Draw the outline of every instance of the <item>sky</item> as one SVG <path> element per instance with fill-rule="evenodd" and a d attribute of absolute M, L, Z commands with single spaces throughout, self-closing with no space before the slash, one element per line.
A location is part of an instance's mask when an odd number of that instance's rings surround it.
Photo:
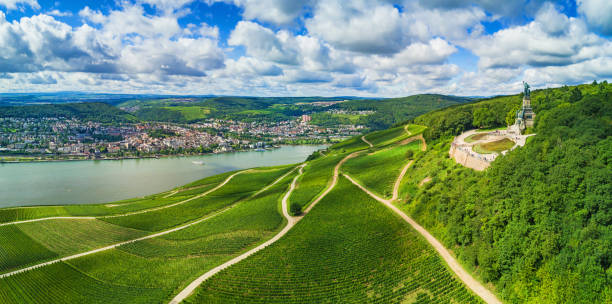
<path fill-rule="evenodd" d="M 361 96 L 396 97 L 424 93 L 476 96 L 517 93 L 522 91 L 522 81 L 527 81 L 534 89 L 612 79 L 612 0 L 545 1 L 535 0 L 163 0 L 57 0 L 0 0 L 0 92 L 37 92 L 78 91 L 108 93 L 199 94 L 258 96 Z"/>

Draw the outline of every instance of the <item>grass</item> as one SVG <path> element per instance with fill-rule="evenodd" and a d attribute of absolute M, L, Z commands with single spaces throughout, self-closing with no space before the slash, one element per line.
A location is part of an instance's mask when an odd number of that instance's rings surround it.
<path fill-rule="evenodd" d="M 342 166 L 342 170 L 346 172 L 367 188 L 381 196 L 390 198 L 392 195 L 394 184 L 402 169 L 409 161 L 406 157 L 406 151 L 411 150 L 417 153 L 420 149 L 421 141 L 415 141 L 408 144 L 380 150 L 367 154 L 363 154 L 355 158 L 350 159 Z"/>
<path fill-rule="evenodd" d="M 473 151 L 479 153 L 484 154 L 499 153 L 503 151 L 508 150 L 514 146 L 515 142 L 507 138 L 503 138 L 503 139 L 491 142 L 484 143 L 480 143 L 473 146 Z"/>
<path fill-rule="evenodd" d="M 475 133 L 477 134 L 473 134 L 465 138 L 464 141 L 468 143 L 471 143 L 484 138 L 489 134 L 487 133 Z"/>
<path fill-rule="evenodd" d="M 479 299 L 474 296 L 450 273 L 436 253 L 423 239 L 404 222 L 379 203 L 371 199 L 342 177 L 337 187 L 282 239 L 240 263 L 234 265 L 204 282 L 188 300 L 189 303 L 361 303 L 369 302 L 398 303 L 404 300 L 418 299 L 422 302 L 430 301 L 464 303 L 478 303 Z"/>

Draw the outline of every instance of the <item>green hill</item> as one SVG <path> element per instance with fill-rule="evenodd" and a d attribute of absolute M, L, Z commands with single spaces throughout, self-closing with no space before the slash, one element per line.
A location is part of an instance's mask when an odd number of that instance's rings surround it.
<path fill-rule="evenodd" d="M 533 91 L 532 100 L 537 115 L 533 135 L 524 146 L 497 158 L 486 171 L 478 172 L 461 166 L 447 156 L 453 136 L 476 126 L 495 128 L 510 122 L 515 107 L 520 104 L 521 96 L 504 96 L 458 104 L 413 118 L 411 123 L 355 137 L 312 154 L 303 164 L 230 172 L 200 180 L 164 193 L 107 204 L 10 208 L 0 209 L 0 244 L 8 244 L 0 248 L 0 303 L 166 303 L 176 297 L 189 303 L 338 303 L 479 303 L 496 297 L 506 303 L 610 303 L 612 299 L 612 163 L 612 86 L 605 83 Z M 464 273 L 453 256 L 468 270 Z M 470 280 L 470 272 L 481 282 Z"/>
<path fill-rule="evenodd" d="M 479 102 L 436 111 L 417 117 L 414 121 L 428 126 L 425 135 L 433 149 L 417 156 L 414 166 L 415 172 L 404 181 L 402 194 L 407 198 L 401 207 L 432 232 L 484 281 L 493 283 L 504 300 L 513 303 L 609 303 L 612 299 L 612 229 L 612 86 L 604 83 L 533 91 L 532 104 L 537 115 L 535 127 L 532 131 L 537 134 L 522 148 L 517 149 L 498 159 L 485 172 L 477 172 L 461 167 L 448 157 L 450 137 L 475 126 L 474 115 L 480 109 L 485 109 L 495 117 L 489 127 L 505 125 L 505 115 L 521 102 L 521 96 L 498 97 Z M 433 180 L 421 187 L 417 186 L 426 177 Z"/>

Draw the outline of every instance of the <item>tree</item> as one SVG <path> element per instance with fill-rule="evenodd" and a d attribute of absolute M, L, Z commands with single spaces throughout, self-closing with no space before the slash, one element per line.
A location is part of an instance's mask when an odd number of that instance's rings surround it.
<path fill-rule="evenodd" d="M 513 106 L 512 107 L 508 112 L 505 119 L 507 125 L 509 126 L 514 124 L 516 119 L 516 115 L 517 111 L 522 107 L 518 104 Z"/>
<path fill-rule="evenodd" d="M 579 88 L 577 87 L 575 87 L 571 90 L 569 102 L 572 103 L 574 103 L 582 99 L 582 94 Z"/>
<path fill-rule="evenodd" d="M 302 206 L 299 204 L 295 202 L 292 202 L 290 206 L 290 213 L 295 216 L 303 214 L 302 213 Z"/>
<path fill-rule="evenodd" d="M 482 107 L 474 110 L 473 117 L 473 125 L 477 127 L 483 128 L 492 127 L 495 121 L 495 117 L 494 113 L 488 108 L 486 107 Z"/>
<path fill-rule="evenodd" d="M 413 159 L 414 155 L 414 151 L 412 150 L 407 150 L 406 153 L 406 158 L 409 159 Z"/>

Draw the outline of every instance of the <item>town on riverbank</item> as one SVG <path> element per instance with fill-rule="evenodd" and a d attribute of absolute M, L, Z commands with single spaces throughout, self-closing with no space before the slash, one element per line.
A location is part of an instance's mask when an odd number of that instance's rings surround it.
<path fill-rule="evenodd" d="M 54 161 L 81 160 L 110 160 L 144 158 L 156 158 L 168 156 L 183 156 L 240 151 L 272 149 L 281 145 L 302 144 L 324 144 L 338 141 L 344 138 L 359 134 L 364 127 L 359 125 L 342 125 L 327 127 L 322 127 L 308 123 L 312 118 L 308 115 L 303 115 L 297 119 L 278 122 L 246 122 L 217 119 L 210 119 L 202 122 L 186 124 L 148 122 L 144 123 L 122 123 L 106 124 L 76 119 L 54 118 L 0 118 L 0 163 Z"/>

